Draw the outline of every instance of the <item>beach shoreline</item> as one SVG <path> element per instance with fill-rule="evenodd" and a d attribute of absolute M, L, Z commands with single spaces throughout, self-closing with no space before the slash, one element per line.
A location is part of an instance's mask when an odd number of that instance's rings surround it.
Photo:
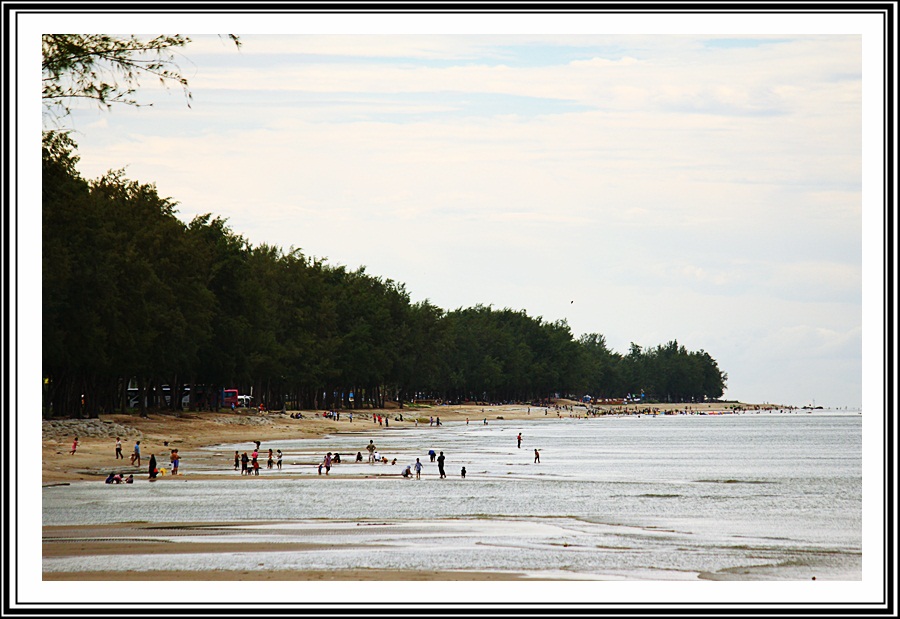
<path fill-rule="evenodd" d="M 67 437 L 44 438 L 52 452 L 44 466 L 55 466 L 44 479 L 45 514 L 42 535 L 43 581 L 159 580 L 222 581 L 441 581 L 618 580 L 624 576 L 612 570 L 579 570 L 523 568 L 529 562 L 498 562 L 499 571 L 484 570 L 480 562 L 429 561 L 426 569 L 409 570 L 408 560 L 374 570 L 356 561 L 341 561 L 325 570 L 308 557 L 328 554 L 334 547 L 361 556 L 409 546 L 422 535 L 452 539 L 461 532 L 477 540 L 498 534 L 515 538 L 518 520 L 497 522 L 453 517 L 482 513 L 464 506 L 428 514 L 434 521 L 412 521 L 393 512 L 360 510 L 319 521 L 314 510 L 266 510 L 264 519 L 233 518 L 231 509 L 202 510 L 184 520 L 164 510 L 119 510 L 112 501 L 100 519 L 67 516 L 66 497 L 79 497 L 82 504 L 97 492 L 106 497 L 118 491 L 102 485 L 108 470 L 131 468 L 114 457 L 115 437 L 90 437 L 80 441 L 75 455 L 69 454 Z M 179 416 L 154 414 L 145 419 L 107 416 L 98 421 L 111 427 L 140 429 L 144 461 L 134 474 L 136 497 L 192 497 L 243 496 L 241 488 L 259 488 L 246 496 L 277 498 L 295 491 L 287 480 L 318 481 L 326 486 L 306 486 L 305 500 L 334 506 L 349 485 L 328 483 L 336 477 L 358 489 L 370 486 L 358 480 L 400 478 L 400 466 L 355 464 L 351 455 L 371 437 L 379 444 L 393 433 L 406 448 L 420 448 L 441 439 L 443 428 L 452 429 L 448 437 L 468 436 L 467 418 L 477 435 L 496 436 L 483 422 L 497 425 L 500 433 L 533 427 L 571 441 L 576 435 L 597 436 L 644 428 L 669 428 L 756 427 L 752 420 L 720 419 L 700 415 L 757 416 L 761 424 L 781 414 L 806 417 L 807 410 L 742 406 L 735 410 L 716 405 L 631 408 L 633 415 L 688 413 L 679 419 L 642 421 L 617 415 L 585 419 L 586 408 L 565 404 L 560 410 L 523 406 L 469 407 L 440 407 L 442 426 L 432 425 L 419 410 L 418 423 L 405 411 L 374 411 L 392 416 L 387 428 L 367 418 L 371 411 L 330 419 L 304 412 L 303 420 L 280 414 L 232 413 L 183 413 Z M 289 454 L 283 471 L 265 468 L 266 455 L 260 455 L 261 474 L 247 479 L 268 480 L 273 485 L 226 481 L 241 477 L 231 463 L 234 450 L 251 451 L 257 441 L 261 441 L 261 454 L 280 445 Z M 177 447 L 185 457 L 182 476 L 162 475 L 148 489 L 147 458 L 154 452 L 161 466 L 168 466 L 168 449 Z M 560 539 L 583 525 L 538 520 L 544 546 L 557 553 Z M 315 458 L 321 448 L 340 444 L 344 459 L 336 475 L 317 474 Z M 397 491 L 392 482 L 371 485 L 373 496 L 390 502 Z M 636 535 L 661 534 L 655 523 L 629 523 Z M 668 501 L 669 494 L 650 494 L 645 489 L 632 497 L 639 503 L 651 500 Z M 599 556 L 631 547 L 601 540 Z M 744 563 L 740 576 L 712 572 L 706 579 L 751 578 Z M 448 494 L 464 502 L 473 494 L 447 487 Z M 595 536 L 620 536 L 620 529 L 606 531 L 600 522 Z M 123 452 L 129 455 L 134 437 L 122 437 Z M 421 497 L 433 496 L 435 487 L 422 485 Z M 305 437 L 318 448 L 296 448 Z M 570 552 L 574 557 L 583 550 L 577 543 Z M 147 558 L 138 563 L 128 558 L 137 554 Z M 177 578 L 168 565 L 175 558 Z M 640 570 L 628 578 L 647 578 Z M 52 489 L 60 485 L 78 486 L 70 489 Z M 508 508 L 498 514 L 520 513 Z M 664 531 L 664 535 L 677 536 L 677 531 Z M 514 538 L 509 548 L 519 548 Z"/>
<path fill-rule="evenodd" d="M 479 405 L 433 406 L 425 408 L 341 411 L 339 420 L 322 417 L 322 411 L 302 411 L 303 419 L 290 418 L 289 414 L 248 412 L 208 412 L 152 413 L 144 418 L 137 413 L 100 415 L 96 420 L 44 421 L 42 444 L 42 484 L 46 486 L 83 481 L 103 481 L 111 471 L 135 475 L 135 483 L 147 481 L 147 468 L 151 454 L 155 454 L 159 466 L 168 468 L 171 449 L 178 449 L 182 459 L 183 480 L 189 477 L 191 465 L 216 457 L 208 448 L 218 445 L 244 443 L 250 451 L 256 441 L 271 444 L 278 441 L 318 438 L 329 434 L 408 431 L 431 432 L 440 431 L 440 427 L 429 424 L 429 417 L 441 418 L 441 424 L 478 423 L 515 419 L 532 420 L 559 418 L 584 417 L 588 409 L 576 402 L 559 400 L 560 409 L 522 405 L 483 406 Z M 699 404 L 662 404 L 594 407 L 605 414 L 664 414 L 687 410 L 699 414 L 724 413 L 771 409 L 778 406 L 729 403 L 703 403 Z M 141 466 L 131 465 L 129 461 L 136 439 L 141 441 Z M 205 473 L 203 478 L 230 477 L 228 462 L 221 462 L 222 474 Z M 121 437 L 123 459 L 115 459 L 115 436 Z M 372 421 L 372 415 L 388 416 L 387 428 Z M 78 435 L 78 445 L 74 455 L 70 453 L 74 437 Z M 279 472 L 266 471 L 268 478 L 280 477 Z M 172 476 L 162 476 L 157 481 L 173 480 Z M 265 446 L 259 455 L 262 461 L 267 451 Z M 86 426 L 93 435 L 85 435 Z"/>

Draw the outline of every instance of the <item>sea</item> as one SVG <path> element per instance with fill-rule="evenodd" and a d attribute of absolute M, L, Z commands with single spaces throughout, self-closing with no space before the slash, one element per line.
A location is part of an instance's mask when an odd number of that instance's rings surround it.
<path fill-rule="evenodd" d="M 376 569 L 469 571 L 524 574 L 527 578 L 574 580 L 748 580 L 759 581 L 860 580 L 862 576 L 862 415 L 857 411 L 799 410 L 708 415 L 637 415 L 582 418 L 534 408 L 528 420 L 505 420 L 489 416 L 435 426 L 383 428 L 368 421 L 354 420 L 351 431 L 313 439 L 264 442 L 261 447 L 262 467 L 268 447 L 284 451 L 282 479 L 262 479 L 274 473 L 263 467 L 259 477 L 245 477 L 232 470 L 233 451 L 249 451 L 251 443 L 207 447 L 213 465 L 192 468 L 190 454 L 182 461 L 186 481 L 111 487 L 97 481 L 43 488 L 43 525 L 162 522 L 153 539 L 250 543 L 310 543 L 310 548 L 268 552 L 141 554 L 139 543 L 128 556 L 43 558 L 43 571 L 115 570 L 239 570 Z M 366 446 L 371 439 L 389 464 L 368 464 Z M 418 459 L 423 464 L 421 480 L 401 478 L 399 473 Z M 320 474 L 318 466 L 327 452 L 339 453 L 343 462 Z M 441 479 L 428 451 L 444 453 L 446 478 Z M 208 474 L 232 472 L 233 480 Z"/>

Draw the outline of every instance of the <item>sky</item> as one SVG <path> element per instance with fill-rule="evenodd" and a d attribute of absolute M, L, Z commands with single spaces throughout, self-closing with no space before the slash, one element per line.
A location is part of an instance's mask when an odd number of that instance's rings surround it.
<path fill-rule="evenodd" d="M 180 88 L 162 89 L 146 79 L 137 99 L 153 106 L 97 108 L 79 105 L 67 121 L 79 146 L 80 172 L 89 179 L 123 167 L 129 179 L 156 184 L 159 193 L 176 201 L 181 219 L 213 212 L 254 245 L 271 244 L 404 283 L 413 301 L 427 300 L 447 310 L 480 304 L 526 311 L 530 316 L 567 321 L 574 335 L 602 333 L 613 350 L 626 354 L 632 342 L 646 348 L 676 340 L 689 350 L 706 350 L 728 376 L 725 398 L 755 403 L 860 407 L 863 401 L 863 296 L 864 239 L 883 208 L 879 196 L 862 193 L 867 139 L 863 110 L 864 45 L 859 34 L 766 31 L 732 34 L 593 34 L 596 30 L 453 33 L 372 32 L 241 34 L 240 23 L 225 25 L 241 36 L 241 49 L 216 34 L 195 34 L 176 59 L 193 94 L 189 107 Z"/>

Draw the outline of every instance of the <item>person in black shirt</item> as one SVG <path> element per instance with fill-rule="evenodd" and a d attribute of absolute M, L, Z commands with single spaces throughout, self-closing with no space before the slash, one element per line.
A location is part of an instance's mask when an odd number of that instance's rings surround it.
<path fill-rule="evenodd" d="M 445 457 L 442 451 L 441 452 L 437 459 L 438 466 L 440 478 L 447 478 L 445 473 L 444 468 Z"/>

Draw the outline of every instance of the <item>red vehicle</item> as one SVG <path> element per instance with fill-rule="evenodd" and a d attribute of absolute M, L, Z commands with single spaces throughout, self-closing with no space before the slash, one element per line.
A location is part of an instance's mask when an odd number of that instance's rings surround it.
<path fill-rule="evenodd" d="M 227 408 L 236 408 L 240 406 L 239 397 L 239 389 L 223 389 L 222 394 L 222 398 L 223 406 Z"/>

